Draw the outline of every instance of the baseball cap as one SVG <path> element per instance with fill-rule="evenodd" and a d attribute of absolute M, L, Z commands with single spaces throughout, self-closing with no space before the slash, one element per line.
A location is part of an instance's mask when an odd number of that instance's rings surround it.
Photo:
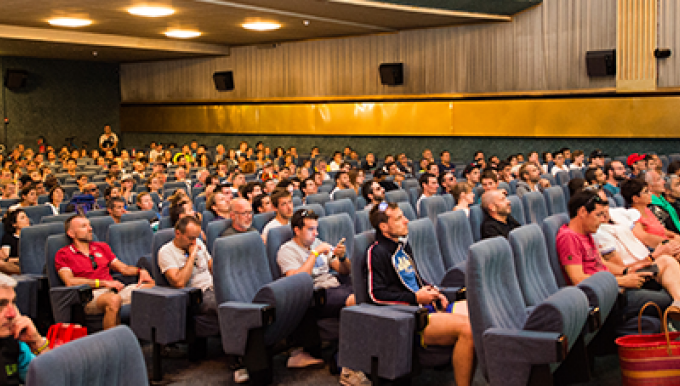
<path fill-rule="evenodd" d="M 600 149 L 596 149 L 592 151 L 590 155 L 590 159 L 597 158 L 602 158 L 606 157 L 606 153 L 605 155 Z"/>
<path fill-rule="evenodd" d="M 467 175 L 468 174 L 475 169 L 479 169 L 480 167 L 480 165 L 478 163 L 474 162 L 469 164 L 464 168 L 463 175 Z"/>
<path fill-rule="evenodd" d="M 629 166 L 631 166 L 637 162 L 645 159 L 646 155 L 647 154 L 642 154 L 634 153 L 630 155 L 629 155 L 627 159 L 626 164 Z"/>

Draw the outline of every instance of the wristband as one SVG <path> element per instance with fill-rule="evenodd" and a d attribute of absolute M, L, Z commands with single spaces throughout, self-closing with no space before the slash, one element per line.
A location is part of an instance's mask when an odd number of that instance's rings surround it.
<path fill-rule="evenodd" d="M 49 347 L 49 340 L 46 338 L 44 338 L 44 342 L 42 346 L 38 348 L 33 351 L 32 352 L 37 355 Z"/>
<path fill-rule="evenodd" d="M 100 287 L 100 283 L 99 279 L 95 279 L 95 288 L 99 288 Z"/>
<path fill-rule="evenodd" d="M 311 253 L 314 254 L 315 257 L 318 257 L 320 255 L 319 252 L 315 251 L 316 250 L 311 250 Z"/>
<path fill-rule="evenodd" d="M 338 257 L 339 262 L 343 263 L 341 262 L 343 262 L 347 259 L 346 256 L 341 256 L 343 257 Z"/>

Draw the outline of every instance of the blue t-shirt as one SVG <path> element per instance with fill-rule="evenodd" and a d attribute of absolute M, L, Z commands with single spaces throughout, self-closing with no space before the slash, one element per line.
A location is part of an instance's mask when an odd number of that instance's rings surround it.
<path fill-rule="evenodd" d="M 603 187 L 604 190 L 611 196 L 613 196 L 620 193 L 621 190 L 620 187 L 614 186 L 609 183 L 606 183 Z"/>
<path fill-rule="evenodd" d="M 415 270 L 412 264 L 410 259 L 401 246 L 400 246 L 397 251 L 393 256 L 394 261 L 393 262 L 398 274 L 401 278 L 404 284 L 415 294 L 420 288 L 416 276 Z"/>
<path fill-rule="evenodd" d="M 30 362 L 36 357 L 31 351 L 27 344 L 23 342 L 19 342 L 20 350 L 18 361 L 17 360 L 19 375 L 20 379 L 24 382 L 26 381 L 26 376 Z"/>

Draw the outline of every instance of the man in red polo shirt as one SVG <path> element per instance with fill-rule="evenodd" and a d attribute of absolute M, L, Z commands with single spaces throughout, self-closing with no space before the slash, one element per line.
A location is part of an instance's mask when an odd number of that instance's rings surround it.
<path fill-rule="evenodd" d="M 132 290 L 140 288 L 149 288 L 156 285 L 146 270 L 137 267 L 129 266 L 118 260 L 106 243 L 92 241 L 93 234 L 89 219 L 83 215 L 74 215 L 65 221 L 65 231 L 72 244 L 59 250 L 55 257 L 55 265 L 60 277 L 67 286 L 88 285 L 93 288 L 93 300 L 85 306 L 85 313 L 93 315 L 104 313 L 103 328 L 108 329 L 121 323 L 119 313 L 122 305 L 130 303 Z M 139 276 L 138 283 L 127 286 L 111 277 L 110 268 L 126 276 Z"/>

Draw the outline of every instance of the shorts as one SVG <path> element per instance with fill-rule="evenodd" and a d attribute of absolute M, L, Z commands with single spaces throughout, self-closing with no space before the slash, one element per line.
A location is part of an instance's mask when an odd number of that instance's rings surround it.
<path fill-rule="evenodd" d="M 112 292 L 111 288 L 100 288 L 93 290 L 93 299 L 85 307 L 85 313 L 89 315 L 94 315 L 103 314 L 105 311 L 104 307 L 97 306 L 97 301 L 100 296 L 104 294 Z M 139 288 L 137 283 L 126 286 L 118 294 L 121 298 L 121 304 L 124 305 L 131 303 L 131 295 L 132 291 Z"/>
<path fill-rule="evenodd" d="M 348 284 L 341 284 L 336 287 L 326 289 L 326 302 L 321 311 L 320 318 L 339 318 L 340 312 L 345 305 L 347 299 L 353 292 L 351 284 L 347 283 Z"/>

